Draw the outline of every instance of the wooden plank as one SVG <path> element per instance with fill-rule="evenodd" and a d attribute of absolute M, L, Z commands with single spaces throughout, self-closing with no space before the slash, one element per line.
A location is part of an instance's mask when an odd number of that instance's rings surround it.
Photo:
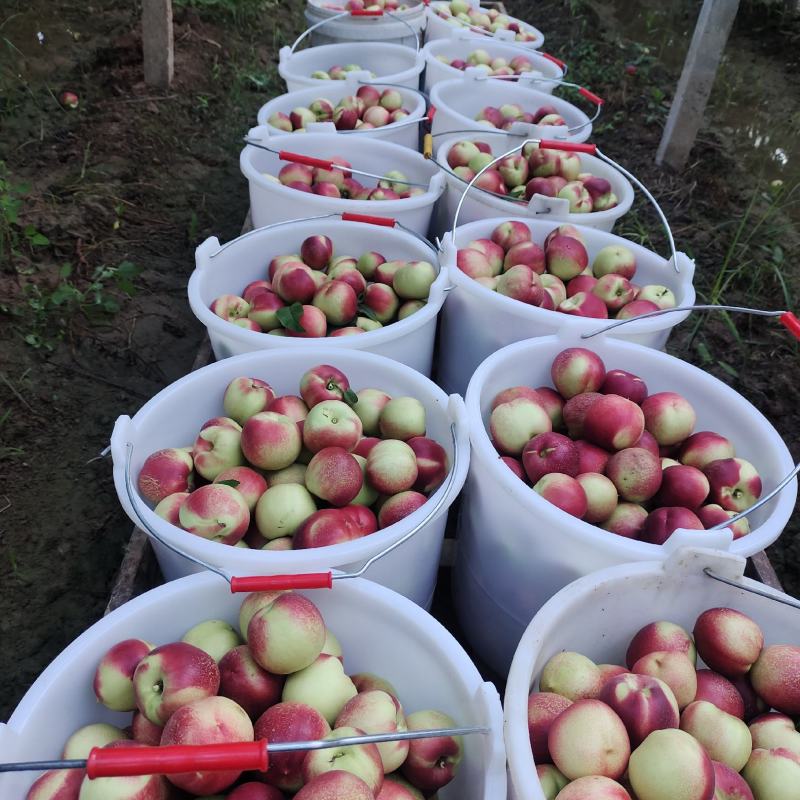
<path fill-rule="evenodd" d="M 174 72 L 174 49 L 172 0 L 142 0 L 142 32 L 144 79 L 147 84 L 164 89 L 168 88 L 171 84 Z"/>
<path fill-rule="evenodd" d="M 686 163 L 704 117 L 705 109 L 728 37 L 739 6 L 739 0 L 704 0 L 687 55 L 656 157 L 656 164 L 664 164 L 676 170 L 681 169 Z"/>
<path fill-rule="evenodd" d="M 784 591 L 780 580 L 765 551 L 759 551 L 751 557 L 751 561 L 759 580 L 770 587 L 779 591 Z"/>

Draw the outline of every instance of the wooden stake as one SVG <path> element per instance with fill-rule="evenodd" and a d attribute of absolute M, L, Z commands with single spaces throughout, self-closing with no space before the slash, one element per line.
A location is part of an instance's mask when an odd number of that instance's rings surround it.
<path fill-rule="evenodd" d="M 716 74 L 739 4 L 739 0 L 704 0 L 660 144 L 656 156 L 656 164 L 664 164 L 677 170 L 685 165 L 703 119 L 706 106 Z"/>
<path fill-rule="evenodd" d="M 172 9 L 172 0 L 142 0 L 142 30 L 144 73 L 145 82 L 150 85 L 165 89 L 169 87 L 172 81 L 174 69 L 173 22 Z"/>

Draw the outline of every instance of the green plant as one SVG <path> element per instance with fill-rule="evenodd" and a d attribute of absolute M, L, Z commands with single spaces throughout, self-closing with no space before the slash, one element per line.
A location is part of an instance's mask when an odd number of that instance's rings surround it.
<path fill-rule="evenodd" d="M 35 248 L 49 245 L 49 240 L 31 224 L 26 224 L 19 218 L 23 203 L 23 198 L 30 192 L 30 188 L 27 184 L 14 182 L 9 175 L 5 162 L 0 161 L 0 263 L 6 263 L 7 259 L 24 257 L 23 247 L 30 252 Z"/>
<path fill-rule="evenodd" d="M 252 20 L 263 12 L 278 7 L 280 0 L 174 0 L 174 5 L 180 7 L 191 7 L 202 12 L 218 13 L 222 12 L 231 15 L 235 21 L 240 22 Z"/>
<path fill-rule="evenodd" d="M 20 447 L 5 445 L 0 445 L 0 462 L 14 458 L 24 454 L 24 449 Z M 10 421 L 11 411 L 12 410 L 8 409 L 0 416 L 0 439 L 5 439 L 3 428 Z"/>
<path fill-rule="evenodd" d="M 56 341 L 62 339 L 78 316 L 82 317 L 90 324 L 95 324 L 120 311 L 119 294 L 130 297 L 137 291 L 134 282 L 141 269 L 127 260 L 115 267 L 103 266 L 96 267 L 86 283 L 73 274 L 72 264 L 64 264 L 59 271 L 59 283 L 51 290 L 37 283 L 27 283 L 24 290 L 25 299 L 23 303 L 10 309 L 10 313 L 23 321 L 17 328 L 25 342 L 34 348 L 52 350 Z"/>

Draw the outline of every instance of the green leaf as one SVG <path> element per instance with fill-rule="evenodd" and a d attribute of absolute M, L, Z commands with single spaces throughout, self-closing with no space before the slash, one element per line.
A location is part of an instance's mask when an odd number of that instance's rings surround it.
<path fill-rule="evenodd" d="M 278 320 L 284 328 L 294 332 L 304 333 L 305 329 L 300 322 L 303 311 L 303 306 L 299 303 L 295 303 L 277 310 L 276 315 Z"/>
<path fill-rule="evenodd" d="M 372 309 L 367 306 L 363 304 L 358 304 L 358 315 L 366 317 L 374 321 L 379 321 L 375 313 Z"/>
<path fill-rule="evenodd" d="M 356 393 L 351 389 L 347 389 L 343 394 L 343 398 L 344 402 L 353 407 L 358 401 L 358 397 Z"/>
<path fill-rule="evenodd" d="M 722 361 L 717 361 L 717 364 L 727 373 L 731 376 L 735 378 L 739 377 L 737 370 L 732 366 L 726 362 Z"/>
<path fill-rule="evenodd" d="M 216 482 L 220 485 L 225 485 L 235 489 L 240 485 L 240 481 L 233 479 L 229 479 Z"/>
<path fill-rule="evenodd" d="M 73 268 L 71 264 L 67 263 L 60 267 L 59 271 L 59 275 L 62 279 L 70 276 L 73 272 Z"/>
<path fill-rule="evenodd" d="M 30 243 L 34 246 L 45 246 L 49 244 L 49 239 L 41 233 L 37 232 L 29 238 Z"/>
<path fill-rule="evenodd" d="M 699 355 L 703 362 L 707 364 L 713 362 L 713 359 L 709 350 L 706 344 L 702 342 L 698 342 L 696 346 L 697 351 Z"/>

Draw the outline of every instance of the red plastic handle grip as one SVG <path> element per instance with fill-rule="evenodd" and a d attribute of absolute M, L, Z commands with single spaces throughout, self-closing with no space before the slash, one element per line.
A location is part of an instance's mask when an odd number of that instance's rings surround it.
<path fill-rule="evenodd" d="M 331 589 L 333 584 L 332 572 L 286 575 L 256 576 L 232 577 L 230 583 L 232 593 L 300 589 Z"/>
<path fill-rule="evenodd" d="M 780 321 L 795 338 L 800 339 L 800 320 L 791 312 L 787 312 L 780 316 Z"/>
<path fill-rule="evenodd" d="M 324 169 L 333 169 L 334 167 L 332 160 L 322 159 L 306 155 L 294 153 L 287 151 L 279 151 L 278 155 L 280 160 L 307 165 L 313 167 L 318 167 Z"/>
<path fill-rule="evenodd" d="M 590 154 L 595 154 L 597 150 L 597 145 L 590 143 L 582 143 L 566 141 L 546 140 L 539 141 L 539 149 L 552 149 L 561 150 L 569 152 L 578 152 Z"/>
<path fill-rule="evenodd" d="M 578 91 L 582 96 L 591 102 L 598 106 L 604 105 L 604 100 L 595 94 L 583 87 L 579 87 Z"/>
<path fill-rule="evenodd" d="M 550 54 L 545 52 L 539 51 L 535 51 L 540 55 L 558 66 L 563 70 L 566 66 L 565 62 Z"/>
<path fill-rule="evenodd" d="M 155 747 L 92 748 L 87 761 L 87 774 L 89 778 L 114 777 L 159 774 L 171 774 L 200 771 L 251 770 L 267 771 L 268 765 L 267 740 L 209 745 L 182 745 Z"/>
<path fill-rule="evenodd" d="M 394 227 L 396 223 L 396 219 L 390 218 L 353 213 L 349 212 L 346 212 L 341 215 L 342 220 L 360 222 L 387 227 Z"/>
<path fill-rule="evenodd" d="M 350 15 L 354 17 L 376 17 L 383 16 L 384 12 L 383 9 L 369 10 L 363 9 L 350 10 Z"/>

